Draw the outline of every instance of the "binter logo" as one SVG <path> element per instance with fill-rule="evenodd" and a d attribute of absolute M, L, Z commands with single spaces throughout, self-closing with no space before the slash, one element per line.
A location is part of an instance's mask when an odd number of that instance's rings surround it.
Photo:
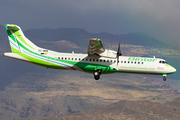
<path fill-rule="evenodd" d="M 141 58 L 133 57 L 129 57 L 128 60 L 131 61 L 136 61 L 149 62 L 154 62 L 158 59 L 146 58 Z"/>

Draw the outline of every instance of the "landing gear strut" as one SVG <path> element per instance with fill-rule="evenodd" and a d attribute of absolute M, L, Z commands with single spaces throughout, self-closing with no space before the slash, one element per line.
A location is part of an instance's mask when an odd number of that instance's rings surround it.
<path fill-rule="evenodd" d="M 96 72 L 92 73 L 94 74 L 94 78 L 95 80 L 99 80 L 100 76 L 102 72 L 102 69 L 98 69 L 94 71 Z"/>

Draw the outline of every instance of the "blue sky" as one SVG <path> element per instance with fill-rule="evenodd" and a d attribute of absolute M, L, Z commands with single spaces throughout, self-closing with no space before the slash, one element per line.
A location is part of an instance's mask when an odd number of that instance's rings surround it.
<path fill-rule="evenodd" d="M 90 32 L 96 33 L 97 32 L 107 32 L 115 34 L 124 34 L 133 32 L 137 32 L 146 33 L 153 37 L 166 43 L 171 43 L 175 45 L 180 45 L 180 0 L 28 0 L 0 0 L 0 24 L 3 25 L 9 23 L 17 24 L 24 30 L 35 28 L 59 28 L 57 27 L 83 28 Z"/>

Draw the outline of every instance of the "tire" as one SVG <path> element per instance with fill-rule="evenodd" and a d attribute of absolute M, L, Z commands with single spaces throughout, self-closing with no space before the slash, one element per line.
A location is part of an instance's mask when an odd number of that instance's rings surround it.
<path fill-rule="evenodd" d="M 99 76 L 94 76 L 95 81 L 96 80 L 99 80 L 100 76 L 98 75 Z"/>

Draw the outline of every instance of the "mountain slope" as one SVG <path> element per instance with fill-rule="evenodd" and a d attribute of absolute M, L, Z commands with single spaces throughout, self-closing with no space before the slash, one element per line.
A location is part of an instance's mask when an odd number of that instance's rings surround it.
<path fill-rule="evenodd" d="M 73 113 L 78 113 L 82 114 L 86 111 L 90 111 L 106 105 L 109 105 L 120 100 L 131 101 L 145 100 L 149 100 L 153 102 L 165 103 L 167 101 L 171 101 L 180 96 L 179 88 L 174 85 L 179 85 L 175 80 L 171 80 L 164 82 L 158 78 L 153 76 L 149 76 L 147 77 L 139 75 L 123 74 L 103 75 L 99 81 L 92 80 L 93 75 L 74 71 L 62 71 L 51 73 L 50 69 L 46 72 L 32 72 L 22 75 L 14 80 L 11 84 L 7 86 L 3 92 L 0 92 L 0 119 L 14 118 L 39 117 L 51 117 Z M 133 103 L 129 106 L 129 110 L 133 107 Z M 116 112 L 120 109 L 114 108 Z M 146 108 L 141 108 L 140 112 Z M 97 112 L 92 111 L 93 115 Z M 174 92 L 171 91 L 174 90 Z"/>
<path fill-rule="evenodd" d="M 32 118 L 31 120 L 54 120 L 62 120 L 66 119 L 71 120 L 108 120 L 106 119 L 111 120 L 166 120 L 164 119 L 173 120 L 179 120 L 180 116 L 180 111 L 175 110 L 170 107 L 166 105 L 154 102 L 146 101 L 129 101 L 123 100 L 112 104 L 93 110 L 81 113 L 77 113 L 64 115 L 55 117 L 43 118 Z M 25 120 L 27 119 L 23 119 L 21 120 Z"/>
<path fill-rule="evenodd" d="M 180 111 L 180 106 L 179 108 L 180 104 L 180 98 L 178 98 L 174 100 L 166 103 L 166 105 L 170 105 L 172 108 L 172 109 L 176 111 L 176 110 L 179 111 Z"/>
<path fill-rule="evenodd" d="M 25 33 L 28 37 L 29 36 L 42 40 L 51 41 L 63 40 L 67 40 L 79 45 L 81 46 L 79 47 L 87 47 L 83 44 L 88 45 L 89 39 L 92 38 L 96 38 L 103 39 L 101 40 L 105 42 L 103 43 L 108 43 L 108 44 L 112 42 L 118 44 L 119 42 L 122 44 L 129 44 L 146 46 L 153 47 L 168 47 L 169 49 L 169 45 L 166 44 L 151 37 L 143 33 L 135 33 L 120 35 L 115 35 L 107 33 L 89 33 L 83 29 L 71 28 L 66 28 L 50 29 L 44 28 L 46 29 L 36 29 L 26 30 Z"/>

